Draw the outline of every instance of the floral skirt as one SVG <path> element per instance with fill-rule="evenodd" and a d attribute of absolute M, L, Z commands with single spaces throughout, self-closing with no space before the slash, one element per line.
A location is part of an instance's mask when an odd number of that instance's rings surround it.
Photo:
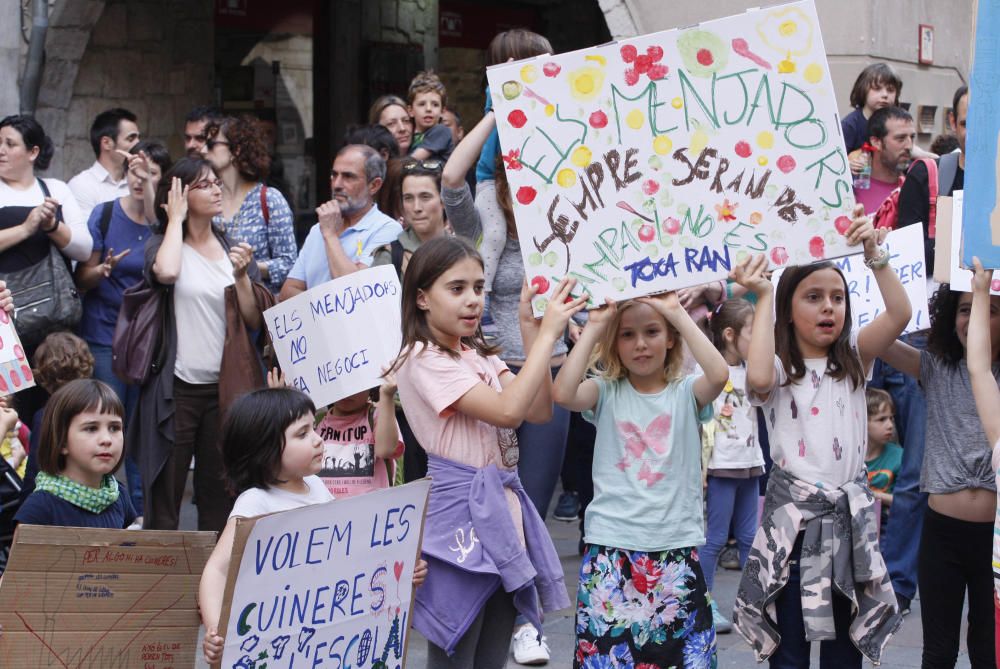
<path fill-rule="evenodd" d="M 575 669 L 632 669 L 713 669 L 717 666 L 716 641 L 709 596 L 696 549 L 686 548 L 655 552 L 645 552 L 592 545 L 588 545 L 581 566 L 577 599 Z"/>

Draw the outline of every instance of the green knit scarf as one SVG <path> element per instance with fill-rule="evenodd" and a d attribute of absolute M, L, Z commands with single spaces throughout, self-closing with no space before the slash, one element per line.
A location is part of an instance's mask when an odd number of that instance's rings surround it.
<path fill-rule="evenodd" d="M 53 476 L 44 472 L 38 472 L 36 480 L 35 489 L 47 492 L 78 507 L 95 514 L 100 514 L 116 502 L 119 496 L 119 484 L 113 475 L 109 474 L 104 475 L 100 488 L 93 488 L 74 481 L 63 475 Z"/>

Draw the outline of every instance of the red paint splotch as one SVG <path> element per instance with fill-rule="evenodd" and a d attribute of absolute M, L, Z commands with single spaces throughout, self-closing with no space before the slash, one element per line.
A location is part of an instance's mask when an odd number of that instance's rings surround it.
<path fill-rule="evenodd" d="M 655 230 L 653 226 L 649 224 L 643 224 L 639 229 L 637 234 L 640 240 L 645 243 L 651 242 L 655 237 Z"/>
<path fill-rule="evenodd" d="M 809 252 L 812 257 L 817 258 L 823 258 L 825 255 L 825 243 L 822 237 L 818 236 L 814 236 L 809 241 Z"/>
<path fill-rule="evenodd" d="M 607 126 L 608 122 L 608 118 L 605 112 L 599 110 L 592 113 L 589 117 L 589 124 L 596 129 L 601 129 Z"/>
<path fill-rule="evenodd" d="M 515 109 L 508 114 L 508 123 L 515 128 L 522 128 L 527 122 L 527 118 L 524 112 L 519 109 Z"/>
<path fill-rule="evenodd" d="M 655 194 L 659 189 L 659 185 L 654 179 L 649 179 L 642 183 L 642 190 L 645 195 L 650 196 Z"/>
<path fill-rule="evenodd" d="M 528 205 L 535 199 L 537 192 L 532 186 L 521 186 L 517 191 L 516 198 L 521 205 Z"/>
<path fill-rule="evenodd" d="M 838 216 L 834 222 L 834 226 L 838 233 L 842 235 L 846 233 L 849 228 L 851 223 L 851 219 L 846 216 Z"/>
<path fill-rule="evenodd" d="M 785 264 L 788 262 L 789 256 L 784 246 L 778 246 L 771 249 L 770 256 L 771 259 L 774 264 L 780 266 Z"/>
<path fill-rule="evenodd" d="M 543 65 L 543 72 L 545 76 L 550 77 L 554 77 L 558 75 L 561 70 L 561 66 L 554 62 L 550 62 Z"/>
<path fill-rule="evenodd" d="M 634 62 L 637 56 L 637 50 L 635 46 L 630 44 L 626 44 L 621 47 L 620 52 L 623 62 L 630 63 Z"/>
<path fill-rule="evenodd" d="M 673 235 L 677 234 L 680 230 L 680 221 L 676 218 L 672 217 L 668 217 L 663 221 L 662 225 L 664 232 L 668 234 Z"/>
<path fill-rule="evenodd" d="M 781 155 L 776 162 L 778 169 L 783 173 L 787 174 L 794 170 L 796 166 L 796 161 L 791 155 Z"/>
<path fill-rule="evenodd" d="M 739 141 L 735 146 L 735 151 L 737 155 L 743 158 L 748 158 L 752 153 L 752 149 L 749 143 L 745 141 Z"/>
<path fill-rule="evenodd" d="M 550 285 L 549 281 L 545 277 L 538 275 L 531 279 L 530 284 L 532 287 L 536 288 L 536 294 L 542 295 L 548 292 Z"/>
<path fill-rule="evenodd" d="M 714 62 L 714 57 L 709 49 L 702 48 L 697 51 L 696 57 L 697 61 L 702 65 L 707 67 L 712 65 Z"/>

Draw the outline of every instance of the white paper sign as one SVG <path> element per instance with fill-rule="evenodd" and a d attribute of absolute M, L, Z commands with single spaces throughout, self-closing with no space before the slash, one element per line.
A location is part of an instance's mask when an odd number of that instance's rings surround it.
<path fill-rule="evenodd" d="M 264 312 L 264 316 L 281 368 L 290 384 L 308 394 L 319 408 L 350 395 L 380 385 L 382 369 L 397 358 L 401 342 L 401 287 L 393 266 L 385 265 L 366 269 L 315 287 Z"/>
<path fill-rule="evenodd" d="M 885 244 L 890 254 L 890 265 L 895 271 L 905 289 L 912 308 L 912 315 L 904 333 L 920 331 L 930 327 L 928 308 L 927 283 L 927 270 L 925 266 L 923 234 L 921 225 L 912 225 L 890 232 L 886 239 Z M 833 261 L 843 272 L 848 288 L 853 325 L 856 330 L 870 323 L 885 310 L 885 304 L 873 274 L 864 264 L 863 253 L 838 258 Z M 776 288 L 783 270 L 776 270 L 772 276 L 772 282 Z"/>
<path fill-rule="evenodd" d="M 618 300 L 724 279 L 734 264 L 750 254 L 765 252 L 773 268 L 849 254 L 844 236 L 854 201 L 835 95 L 813 1 L 802 1 L 554 56 L 547 55 L 491 67 L 487 73 L 527 277 L 539 290 L 532 307 L 541 313 L 559 279 L 568 274 L 599 304 L 608 296 Z"/>
<path fill-rule="evenodd" d="M 431 480 L 425 479 L 409 484 L 239 522 L 252 524 L 248 535 L 238 527 L 233 559 L 240 558 L 235 582 L 226 583 L 229 605 L 222 668 L 245 669 L 266 665 L 269 669 L 297 669 L 301 667 L 381 667 L 398 669 L 403 666 L 411 613 L 412 575 L 420 550 L 424 513 Z"/>
<path fill-rule="evenodd" d="M 952 195 L 952 217 L 951 238 L 950 287 L 953 291 L 972 292 L 972 271 L 962 267 L 962 249 L 963 237 L 962 232 L 963 228 L 961 224 L 963 215 L 964 191 L 954 191 Z M 1000 270 L 995 270 L 991 284 L 991 294 L 1000 296 Z"/>

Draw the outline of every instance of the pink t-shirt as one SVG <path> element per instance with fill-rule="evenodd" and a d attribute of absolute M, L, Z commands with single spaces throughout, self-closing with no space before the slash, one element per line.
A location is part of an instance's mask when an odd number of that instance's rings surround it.
<path fill-rule="evenodd" d="M 456 411 L 455 403 L 480 383 L 499 393 L 503 390 L 499 380 L 501 374 L 510 373 L 505 363 L 495 356 L 483 356 L 471 349 L 463 350 L 457 360 L 439 347 L 418 344 L 408 355 L 396 374 L 400 398 L 405 414 L 416 439 L 428 453 L 477 468 L 493 464 L 502 469 L 511 470 L 516 468 L 519 455 L 516 430 L 508 428 L 500 428 Z M 521 511 L 517 498 L 511 490 L 505 490 L 516 528 L 522 529 Z"/>
<path fill-rule="evenodd" d="M 894 189 L 898 187 L 898 182 L 885 182 L 872 178 L 868 189 L 863 189 L 855 188 L 854 193 L 857 202 L 863 204 L 867 215 L 871 216 L 876 213 L 884 200 L 891 194 Z"/>
<path fill-rule="evenodd" d="M 375 457 L 374 445 L 375 441 L 374 427 L 378 419 L 378 412 L 374 409 L 369 420 L 369 409 L 347 416 L 335 416 L 330 410 L 318 420 L 316 429 L 324 441 L 323 466 L 319 474 L 327 488 L 336 498 L 346 498 L 374 490 L 389 488 L 388 468 L 384 459 Z M 392 458 L 397 458 L 402 454 L 404 446 L 397 430 L 397 446 Z"/>

